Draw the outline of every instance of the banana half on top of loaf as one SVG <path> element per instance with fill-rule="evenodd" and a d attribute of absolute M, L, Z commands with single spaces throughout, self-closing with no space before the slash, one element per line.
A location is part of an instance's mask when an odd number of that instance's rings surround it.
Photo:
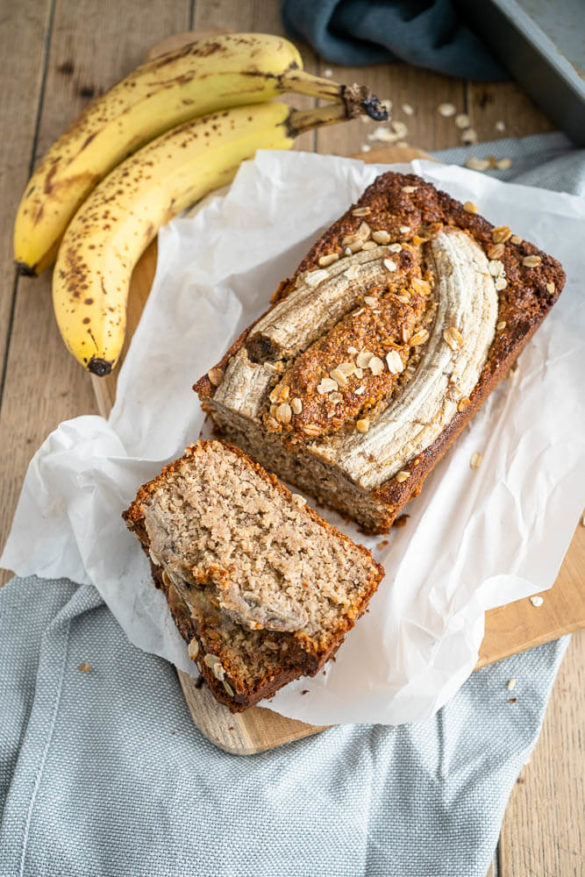
<path fill-rule="evenodd" d="M 406 502 L 420 491 L 423 480 L 507 371 L 560 294 L 566 277 L 559 263 L 505 226 L 494 227 L 477 213 L 476 205 L 459 203 L 419 177 L 388 172 L 378 177 L 358 201 L 316 242 L 291 279 L 282 282 L 268 311 L 239 337 L 220 362 L 194 385 L 219 432 L 271 471 L 354 520 L 368 532 L 386 532 Z"/>

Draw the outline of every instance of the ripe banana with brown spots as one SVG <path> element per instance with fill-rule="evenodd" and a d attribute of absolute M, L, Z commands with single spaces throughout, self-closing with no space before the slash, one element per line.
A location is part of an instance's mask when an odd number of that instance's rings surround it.
<path fill-rule="evenodd" d="M 364 110 L 374 118 L 385 119 L 387 114 L 374 97 L 355 86 L 347 87 L 303 72 L 301 56 L 294 45 L 281 37 L 261 34 L 226 34 L 193 43 L 144 64 L 94 102 L 71 128 L 57 140 L 42 160 L 27 186 L 18 210 L 14 236 L 14 257 L 21 274 L 38 275 L 54 262 L 59 244 L 67 226 L 77 210 L 101 179 L 129 155 L 166 131 L 186 121 L 221 109 L 264 102 L 286 92 L 296 92 L 335 101 L 352 102 L 357 90 Z"/>
<path fill-rule="evenodd" d="M 243 160 L 253 158 L 257 149 L 289 149 L 299 133 L 348 118 L 348 109 L 342 104 L 332 104 L 300 112 L 281 102 L 268 102 L 219 112 L 179 126 L 151 143 L 124 162 L 102 181 L 75 215 L 62 240 L 53 277 L 53 302 L 59 328 L 69 350 L 86 369 L 100 377 L 110 373 L 119 357 L 124 341 L 127 299 L 132 271 L 138 259 L 161 225 L 206 194 L 230 181 Z M 357 104 L 352 112 L 356 115 L 361 111 Z"/>

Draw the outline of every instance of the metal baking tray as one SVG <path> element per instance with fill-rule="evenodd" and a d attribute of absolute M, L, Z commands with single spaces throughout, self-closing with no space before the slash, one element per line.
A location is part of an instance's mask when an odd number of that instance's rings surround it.
<path fill-rule="evenodd" d="M 585 146 L 585 0 L 458 0 L 457 5 L 460 13 L 540 107 L 578 145 Z"/>

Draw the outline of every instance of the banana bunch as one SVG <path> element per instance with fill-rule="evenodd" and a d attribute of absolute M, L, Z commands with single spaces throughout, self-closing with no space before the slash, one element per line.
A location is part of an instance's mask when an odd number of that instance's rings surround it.
<path fill-rule="evenodd" d="M 261 148 L 289 149 L 298 133 L 365 113 L 379 120 L 387 117 L 386 111 L 365 88 L 355 85 L 349 87 L 305 73 L 296 47 L 280 37 L 258 34 L 228 34 L 200 41 L 145 63 L 91 105 L 81 117 L 50 149 L 29 181 L 18 210 L 14 238 L 15 261 L 21 273 L 35 276 L 57 260 L 53 282 L 53 301 L 59 327 L 69 351 L 91 372 L 101 376 L 111 371 L 123 346 L 126 304 L 131 274 L 136 261 L 162 224 L 212 190 L 231 180 L 242 162 Z M 286 92 L 296 92 L 336 101 L 317 110 L 299 111 L 269 99 Z"/>

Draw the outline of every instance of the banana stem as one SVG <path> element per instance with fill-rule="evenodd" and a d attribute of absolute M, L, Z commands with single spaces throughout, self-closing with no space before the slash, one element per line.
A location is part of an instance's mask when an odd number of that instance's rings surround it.
<path fill-rule="evenodd" d="M 295 138 L 301 134 L 316 128 L 341 122 L 360 114 L 357 111 L 350 115 L 345 105 L 339 103 L 337 104 L 331 104 L 306 110 L 291 110 L 285 124 L 290 137 Z"/>
<path fill-rule="evenodd" d="M 377 121 L 384 121 L 388 119 L 388 112 L 379 99 L 365 87 L 355 83 L 349 86 L 338 83 L 332 80 L 312 75 L 300 69 L 288 69 L 281 77 L 281 84 L 285 90 L 304 94 L 322 99 L 339 101 L 345 106 L 348 113 L 347 118 L 352 118 L 359 114 L 366 114 Z"/>

